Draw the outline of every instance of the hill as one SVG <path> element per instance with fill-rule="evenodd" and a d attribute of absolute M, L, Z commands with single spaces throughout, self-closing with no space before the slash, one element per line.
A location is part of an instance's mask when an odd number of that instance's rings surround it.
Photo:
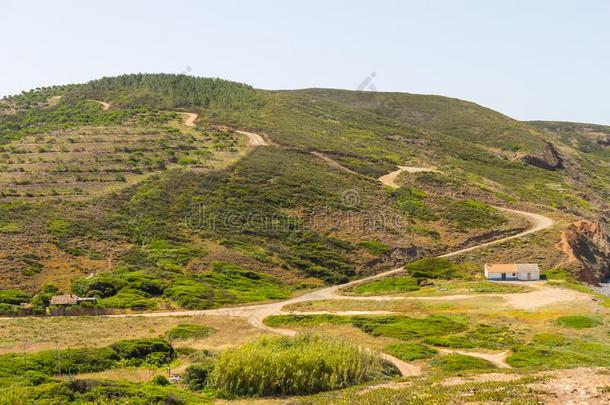
<path fill-rule="evenodd" d="M 224 80 L 161 74 L 137 74 L 38 89 L 0 100 L 0 316 L 0 392 L 7 403 L 141 403 L 196 404 L 261 398 L 271 403 L 323 403 L 568 402 L 576 393 L 591 403 L 608 395 L 610 299 L 591 288 L 609 275 L 610 128 L 598 125 L 555 122 L 521 122 L 473 103 L 439 96 L 318 89 L 267 91 Z M 539 262 L 546 281 L 517 283 L 484 281 L 483 262 Z M 60 305 L 54 295 L 72 294 L 89 299 L 73 305 Z"/>
<path fill-rule="evenodd" d="M 526 207 L 549 212 L 566 223 L 582 218 L 593 222 L 602 217 L 610 196 L 607 144 L 597 142 L 605 128 L 585 131 L 581 125 L 566 132 L 565 125 L 520 122 L 472 103 L 437 96 L 316 89 L 292 91 L 262 91 L 240 83 L 178 75 L 140 74 L 95 80 L 85 84 L 39 89 L 4 99 L 0 117 L 2 204 L 0 269 L 2 286 L 35 292 L 50 280 L 66 292 L 81 278 L 130 277 L 133 271 L 154 282 L 181 271 L 192 284 L 219 263 L 232 263 L 285 281 L 291 289 L 345 281 L 356 276 L 395 266 L 417 257 L 455 249 L 525 228 L 523 220 L 495 211 L 494 205 Z M 374 180 L 399 165 L 437 168 L 436 172 L 402 173 L 398 190 L 384 189 Z M 179 304 L 158 287 L 153 295 L 128 283 L 122 287 L 148 302 L 147 307 Z M 548 243 L 560 242 L 559 232 L 532 249 L 548 268 L 562 263 L 561 250 L 545 251 Z M 260 132 L 272 143 L 243 156 L 246 140 L 233 130 Z M 184 125 L 182 111 L 198 114 L 195 128 Z"/>

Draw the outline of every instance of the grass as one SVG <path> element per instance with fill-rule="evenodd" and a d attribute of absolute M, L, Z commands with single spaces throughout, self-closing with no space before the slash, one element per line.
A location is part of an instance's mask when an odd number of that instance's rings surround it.
<path fill-rule="evenodd" d="M 580 329 L 591 328 L 599 326 L 603 324 L 601 320 L 591 317 L 576 315 L 570 316 L 563 316 L 556 319 L 556 324 L 561 327 L 565 327 L 575 329 Z"/>
<path fill-rule="evenodd" d="M 610 345 L 606 342 L 583 337 L 573 337 L 547 333 L 534 336 L 531 342 L 525 345 L 513 347 L 514 353 L 507 358 L 507 363 L 516 368 L 531 369 L 550 369 L 580 367 L 610 367 Z"/>
<path fill-rule="evenodd" d="M 543 398 L 540 392 L 532 389 L 529 385 L 537 380 L 530 377 L 524 377 L 515 381 L 470 382 L 447 385 L 437 379 L 431 378 L 416 379 L 409 384 L 399 387 L 377 388 L 364 388 L 356 387 L 340 391 L 323 393 L 301 399 L 295 402 L 299 405 L 322 405 L 326 404 L 347 405 L 392 404 L 437 404 L 460 403 L 504 403 L 527 404 L 541 403 Z"/>
<path fill-rule="evenodd" d="M 438 352 L 437 350 L 428 346 L 420 344 L 400 343 L 389 345 L 384 348 L 385 352 L 390 354 L 402 360 L 407 361 L 411 361 L 430 358 L 436 355 Z"/>
<path fill-rule="evenodd" d="M 308 394 L 346 387 L 379 377 L 383 371 L 382 361 L 375 355 L 342 339 L 310 335 L 300 335 L 294 338 L 282 337 L 264 337 L 223 353 L 219 356 L 209 377 L 209 386 L 228 395 L 249 396 L 278 396 Z"/>
<path fill-rule="evenodd" d="M 403 340 L 409 340 L 431 336 L 442 335 L 464 331 L 467 325 L 461 319 L 457 320 L 453 317 L 441 315 L 431 315 L 423 318 L 415 318 L 404 316 L 355 317 L 353 319 L 353 324 L 365 332 L 374 336 L 380 336 L 391 337 Z"/>
<path fill-rule="evenodd" d="M 180 324 L 167 331 L 165 334 L 166 338 L 171 341 L 176 340 L 198 338 L 206 338 L 216 331 L 212 328 L 204 325 L 194 324 Z"/>
<path fill-rule="evenodd" d="M 415 278 L 407 277 L 390 277 L 381 279 L 356 285 L 356 286 L 350 289 L 343 290 L 344 294 L 346 292 L 350 295 L 370 296 L 371 295 L 387 295 L 420 290 L 417 280 Z"/>
<path fill-rule="evenodd" d="M 483 359 L 471 356 L 460 354 L 449 354 L 447 355 L 441 356 L 434 359 L 429 363 L 433 366 L 436 367 L 445 372 L 451 373 L 463 371 L 476 370 L 489 370 L 497 368 L 493 363 Z"/>
<path fill-rule="evenodd" d="M 464 348 L 468 349 L 481 348 L 496 350 L 509 348 L 521 343 L 521 337 L 519 332 L 515 331 L 514 327 L 503 325 L 492 325 L 481 323 L 464 333 L 445 336 L 432 336 L 425 339 L 425 343 L 435 346 L 454 348 Z"/>

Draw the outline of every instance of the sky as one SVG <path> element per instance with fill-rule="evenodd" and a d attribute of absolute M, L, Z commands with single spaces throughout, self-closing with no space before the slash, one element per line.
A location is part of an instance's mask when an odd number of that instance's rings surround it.
<path fill-rule="evenodd" d="M 141 72 L 183 73 L 207 77 L 218 77 L 250 84 L 263 89 L 291 89 L 317 87 L 436 94 L 473 101 L 521 120 L 544 119 L 610 124 L 610 1 L 517 0 L 493 1 L 457 0 L 399 1 L 388 0 L 350 1 L 272 1 L 107 0 L 94 2 L 59 0 L 0 0 L 0 97 L 40 86 L 81 82 L 105 76 Z"/>

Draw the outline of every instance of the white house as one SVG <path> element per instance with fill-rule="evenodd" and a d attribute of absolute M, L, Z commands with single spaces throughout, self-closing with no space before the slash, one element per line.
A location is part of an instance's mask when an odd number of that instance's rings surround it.
<path fill-rule="evenodd" d="M 531 263 L 529 264 L 491 264 L 485 263 L 485 275 L 488 280 L 519 280 L 523 281 L 528 280 L 540 280 L 540 270 L 538 264 Z"/>

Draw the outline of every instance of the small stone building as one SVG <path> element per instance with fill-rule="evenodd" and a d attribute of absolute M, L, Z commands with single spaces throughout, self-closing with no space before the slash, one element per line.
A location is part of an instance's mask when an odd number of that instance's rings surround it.
<path fill-rule="evenodd" d="M 532 263 L 528 263 L 520 264 L 516 263 L 508 264 L 491 264 L 485 263 L 485 277 L 489 280 L 518 280 L 522 281 L 535 280 L 540 280 L 540 270 L 538 264 Z"/>

